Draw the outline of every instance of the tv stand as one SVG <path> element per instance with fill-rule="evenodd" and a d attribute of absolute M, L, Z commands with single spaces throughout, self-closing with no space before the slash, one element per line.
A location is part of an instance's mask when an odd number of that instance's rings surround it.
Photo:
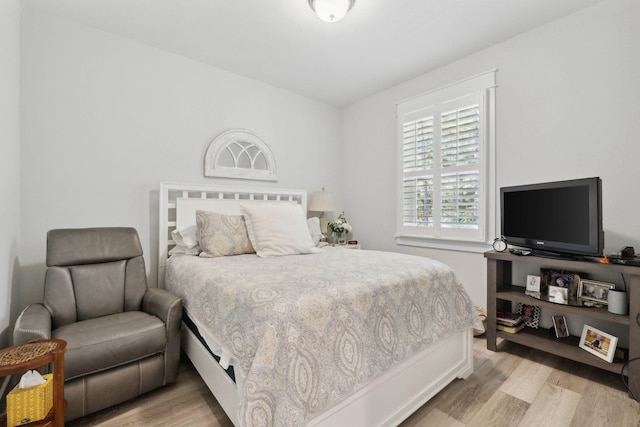
<path fill-rule="evenodd" d="M 640 267 L 625 265 L 598 263 L 587 260 L 572 260 L 542 257 L 531 254 L 527 256 L 520 256 L 505 252 L 488 251 L 484 255 L 487 260 L 487 349 L 497 351 L 497 338 L 517 343 L 579 362 L 620 374 L 626 361 L 619 360 L 609 363 L 579 348 L 579 337 L 572 336 L 558 339 L 550 335 L 548 330 L 527 328 L 514 334 L 496 330 L 496 311 L 511 311 L 511 303 L 516 302 L 535 305 L 565 314 L 573 314 L 625 326 L 628 333 L 629 343 L 628 360 L 640 357 L 640 281 Z M 618 273 L 628 275 L 627 288 L 629 303 L 629 315 L 617 315 L 608 312 L 607 308 L 593 308 L 562 305 L 533 298 L 525 294 L 525 278 L 514 278 L 512 267 L 514 263 L 529 263 L 540 267 L 561 270 L 587 272 L 601 272 Z M 640 359 L 625 366 L 623 374 L 628 377 L 628 387 L 636 398 L 640 398 Z M 519 279 L 522 283 L 513 283 Z"/>

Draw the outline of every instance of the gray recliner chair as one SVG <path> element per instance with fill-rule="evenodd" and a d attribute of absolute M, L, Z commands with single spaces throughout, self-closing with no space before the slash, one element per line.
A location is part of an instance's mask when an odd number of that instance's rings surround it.
<path fill-rule="evenodd" d="M 65 340 L 67 344 L 65 355 L 65 398 L 68 404 L 65 420 L 69 421 L 125 401 L 175 380 L 178 373 L 180 353 L 180 328 L 182 312 L 181 300 L 165 290 L 147 287 L 146 275 L 142 249 L 136 230 L 132 228 L 51 229 L 47 235 L 46 274 L 44 288 L 44 302 L 30 305 L 24 309 L 17 320 L 14 330 L 14 345 L 36 338 L 53 338 Z"/>

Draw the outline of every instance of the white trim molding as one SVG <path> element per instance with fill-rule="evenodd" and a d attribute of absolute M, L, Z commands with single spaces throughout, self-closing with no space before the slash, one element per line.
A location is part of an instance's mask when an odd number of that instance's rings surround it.
<path fill-rule="evenodd" d="M 395 244 L 483 253 L 492 241 L 496 228 L 496 203 L 495 186 L 496 128 L 495 123 L 496 81 L 495 69 L 404 100 L 397 103 L 398 179 L 396 226 Z M 459 146 L 445 152 L 443 142 L 448 140 L 452 129 L 456 132 L 465 132 L 468 163 L 464 158 L 456 164 Z M 448 117 L 458 108 L 469 112 L 458 128 L 458 116 Z M 443 220 L 445 208 L 459 215 L 452 221 Z M 451 150 L 454 151 L 455 162 L 448 161 Z M 448 121 L 445 129 L 445 116 Z M 413 196 L 415 203 L 411 205 Z"/>

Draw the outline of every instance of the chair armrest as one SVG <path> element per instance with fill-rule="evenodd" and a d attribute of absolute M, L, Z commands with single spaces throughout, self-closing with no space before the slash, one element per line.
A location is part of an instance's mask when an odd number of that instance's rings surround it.
<path fill-rule="evenodd" d="M 144 295 L 142 305 L 142 310 L 147 313 L 156 316 L 162 320 L 165 324 L 167 335 L 167 342 L 165 354 L 164 384 L 172 383 L 177 378 L 180 358 L 180 338 L 182 314 L 182 303 L 181 299 L 165 290 L 157 288 L 149 288 Z"/>
<path fill-rule="evenodd" d="M 13 337 L 14 345 L 25 343 L 32 339 L 51 339 L 51 314 L 47 308 L 42 304 L 38 303 L 34 303 L 26 307 L 21 313 L 15 323 Z"/>
<path fill-rule="evenodd" d="M 149 288 L 144 295 L 142 309 L 145 312 L 157 316 L 165 323 L 167 330 L 179 330 L 182 316 L 182 306 L 180 298 L 165 290 L 158 288 Z"/>

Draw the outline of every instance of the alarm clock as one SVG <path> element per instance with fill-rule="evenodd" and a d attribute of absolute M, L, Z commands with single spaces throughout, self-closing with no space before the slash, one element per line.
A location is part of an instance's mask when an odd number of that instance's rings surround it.
<path fill-rule="evenodd" d="M 493 244 L 493 248 L 495 251 L 502 252 L 506 250 L 507 248 L 507 242 L 505 237 L 501 235 L 501 236 L 495 238 Z"/>

